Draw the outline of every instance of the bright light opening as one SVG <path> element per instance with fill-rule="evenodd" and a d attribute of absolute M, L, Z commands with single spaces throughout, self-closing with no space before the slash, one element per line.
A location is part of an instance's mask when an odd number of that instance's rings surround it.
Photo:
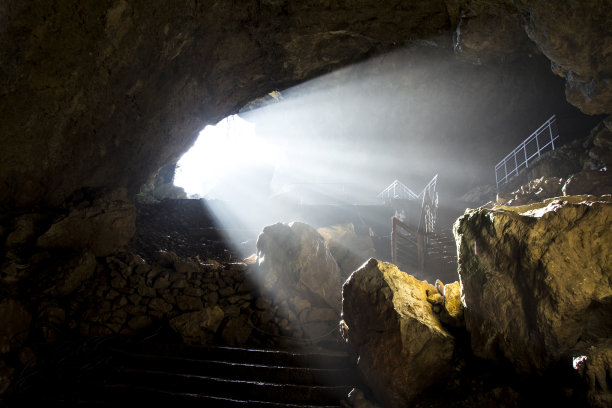
<path fill-rule="evenodd" d="M 227 199 L 231 200 L 234 196 L 233 191 L 240 187 L 236 182 L 242 175 L 247 173 L 252 176 L 257 173 L 266 173 L 261 175 L 265 179 L 267 174 L 272 173 L 277 162 L 281 157 L 279 149 L 262 139 L 256 136 L 256 125 L 247 121 L 234 114 L 213 126 L 206 126 L 191 149 L 178 161 L 175 175 L 174 184 L 183 188 L 190 197 L 214 199 Z"/>

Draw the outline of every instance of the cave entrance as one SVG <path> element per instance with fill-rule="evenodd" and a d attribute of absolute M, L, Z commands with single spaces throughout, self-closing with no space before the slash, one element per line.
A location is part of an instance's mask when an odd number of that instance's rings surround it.
<path fill-rule="evenodd" d="M 206 199 L 202 202 L 214 213 L 235 244 L 250 241 L 246 254 L 254 252 L 256 237 L 264 226 L 278 222 L 304 221 L 315 227 L 352 223 L 356 229 L 380 238 L 384 245 L 377 248 L 377 256 L 384 260 L 390 258 L 391 217 L 395 214 L 377 198 L 379 192 L 396 179 L 408 185 L 425 185 L 433 174 L 439 174 L 439 223 L 450 234 L 451 223 L 469 207 L 476 207 L 496 198 L 494 168 L 502 152 L 509 151 L 546 118 L 556 112 L 567 141 L 584 136 L 585 128 L 573 133 L 566 122 L 574 122 L 578 111 L 566 103 L 561 79 L 551 74 L 549 61 L 539 56 L 525 55 L 514 60 L 477 67 L 436 46 L 415 46 L 339 70 L 291 88 L 271 92 L 247 104 L 234 116 L 224 119 L 215 128 L 207 127 L 194 147 L 194 162 L 205 167 L 193 172 L 203 190 L 194 190 L 182 181 L 189 166 L 181 160 L 175 181 L 190 193 Z M 472 188 L 484 185 L 483 193 L 470 202 L 465 193 Z"/>

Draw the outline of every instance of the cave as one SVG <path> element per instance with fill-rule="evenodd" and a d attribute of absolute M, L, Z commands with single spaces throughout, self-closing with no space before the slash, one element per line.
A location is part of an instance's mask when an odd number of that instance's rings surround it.
<path fill-rule="evenodd" d="M 612 60 L 612 8 L 608 1 L 460 0 L 397 2 L 356 2 L 267 0 L 248 2 L 106 0 L 93 3 L 7 0 L 1 7 L 0 164 L 0 405 L 104 406 L 149 403 L 224 406 L 462 407 L 554 405 L 604 407 L 612 405 L 612 270 L 610 266 L 612 207 Z M 194 169 L 198 191 L 181 183 L 189 156 L 207 167 Z"/>

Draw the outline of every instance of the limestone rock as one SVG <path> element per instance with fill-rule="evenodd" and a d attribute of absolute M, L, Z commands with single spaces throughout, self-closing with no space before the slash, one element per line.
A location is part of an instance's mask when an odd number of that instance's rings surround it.
<path fill-rule="evenodd" d="M 375 249 L 371 238 L 367 235 L 357 235 L 353 224 L 346 224 L 328 227 L 320 228 L 317 231 L 325 240 L 342 273 L 341 281 L 343 281 L 354 271 L 366 261 L 375 255 Z"/>
<path fill-rule="evenodd" d="M 59 274 L 54 292 L 58 296 L 65 296 L 73 292 L 85 281 L 89 279 L 93 276 L 97 264 L 95 256 L 90 252 L 85 252 L 81 257 L 74 260 L 74 261 L 67 265 L 67 270 Z"/>
<path fill-rule="evenodd" d="M 46 248 L 61 248 L 89 250 L 96 256 L 106 256 L 124 247 L 135 233 L 135 210 L 133 204 L 123 199 L 117 199 L 117 197 L 98 198 L 91 206 L 83 208 L 77 208 L 71 211 L 66 217 L 55 223 L 37 240 L 37 245 Z"/>
<path fill-rule="evenodd" d="M 289 224 L 278 223 L 264 228 L 257 241 L 259 269 L 266 290 L 274 292 L 283 287 L 289 287 L 324 300 L 331 307 L 339 312 L 341 305 L 341 299 L 342 283 L 340 277 L 340 271 L 324 240 L 314 228 L 302 223 L 296 222 Z"/>
<path fill-rule="evenodd" d="M 603 408 L 612 406 L 612 383 L 609 382 L 612 377 L 612 339 L 608 338 L 601 340 L 587 348 L 582 355 L 579 354 L 574 356 L 573 361 L 574 368 L 578 371 L 585 381 L 587 388 L 587 399 L 591 407 Z"/>
<path fill-rule="evenodd" d="M 179 334 L 186 343 L 195 344 L 206 344 L 210 342 L 214 333 L 216 332 L 224 317 L 224 311 L 218 306 L 208 307 L 201 311 L 197 311 L 183 314 L 171 319 L 169 323 L 173 330 Z"/>
<path fill-rule="evenodd" d="M 609 260 L 612 247 L 612 201 L 611 197 L 569 196 L 520 207 L 501 207 L 496 210 L 481 209 L 467 211 L 455 224 L 454 229 L 459 245 L 459 271 L 467 330 L 471 333 L 472 350 L 478 356 L 495 360 L 504 358 L 513 363 L 519 372 L 540 372 L 569 355 L 579 342 L 612 336 L 612 310 L 610 306 L 612 271 Z"/>
<path fill-rule="evenodd" d="M 29 333 L 32 316 L 19 301 L 11 298 L 4 298 L 0 303 L 0 355 L 9 352 L 11 348 L 22 343 L 27 339 Z"/>
<path fill-rule="evenodd" d="M 601 52 L 610 46 L 610 28 L 612 24 L 609 0 L 591 0 L 580 2 L 545 2 L 533 0 L 519 0 L 527 16 L 526 32 L 529 36 L 552 62 L 553 71 L 566 79 L 566 95 L 569 102 L 578 107 L 584 112 L 590 114 L 609 113 L 612 105 L 612 83 L 610 75 L 611 56 Z M 601 36 L 605 41 L 590 41 Z M 593 58 L 592 55 L 603 55 L 599 58 Z"/>
<path fill-rule="evenodd" d="M 573 175 L 566 181 L 562 188 L 563 194 L 566 195 L 580 195 L 584 194 L 599 195 L 612 194 L 612 171 L 594 171 L 585 170 Z"/>
<path fill-rule="evenodd" d="M 402 407 L 409 406 L 410 401 L 427 387 L 450 373 L 451 369 L 450 363 L 454 349 L 454 339 L 441 325 L 427 300 L 427 292 L 437 292 L 436 288 L 425 281 L 421 281 L 401 271 L 394 265 L 372 259 L 352 274 L 343 286 L 343 313 L 344 325 L 343 336 L 359 355 L 358 367 L 365 382 L 384 406 L 391 407 Z"/>

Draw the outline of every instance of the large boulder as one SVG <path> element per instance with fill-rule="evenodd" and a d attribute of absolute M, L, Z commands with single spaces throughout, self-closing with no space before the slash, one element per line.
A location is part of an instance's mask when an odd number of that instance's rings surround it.
<path fill-rule="evenodd" d="M 64 248 L 90 251 L 96 256 L 105 256 L 119 250 L 125 246 L 135 233 L 135 209 L 133 204 L 127 200 L 127 193 L 123 188 L 112 193 L 94 200 L 90 205 L 85 204 L 76 207 L 63 218 L 52 224 L 46 232 L 38 238 L 37 245 L 46 248 Z"/>
<path fill-rule="evenodd" d="M 322 299 L 327 305 L 339 312 L 341 307 L 342 282 L 340 276 L 340 271 L 323 238 L 315 229 L 306 224 L 294 222 L 289 224 L 278 223 L 264 228 L 257 241 L 257 251 L 259 263 L 259 270 L 265 289 L 272 293 L 278 293 L 280 289 L 291 288 L 310 297 Z"/>
<path fill-rule="evenodd" d="M 609 379 L 612 378 L 612 339 L 605 338 L 590 346 L 581 353 L 576 353 L 576 357 L 573 358 L 573 366 L 583 378 L 587 388 L 587 401 L 593 407 L 600 408 L 604 408 L 612 406 L 612 384 Z"/>
<path fill-rule="evenodd" d="M 325 240 L 342 273 L 343 282 L 353 272 L 366 261 L 375 255 L 375 251 L 373 241 L 369 235 L 357 234 L 353 223 L 338 225 L 319 228 L 317 231 Z"/>
<path fill-rule="evenodd" d="M 586 349 L 592 341 L 612 336 L 612 269 L 610 263 L 612 235 L 612 197 L 571 196 L 551 199 L 537 204 L 515 207 L 469 210 L 455 223 L 454 230 L 459 247 L 459 272 L 465 309 L 466 326 L 471 335 L 471 346 L 477 356 L 495 360 L 509 360 L 519 372 L 543 372 L 554 363 L 569 361 L 577 349 Z"/>
<path fill-rule="evenodd" d="M 455 342 L 453 337 L 442 326 L 427 298 L 438 291 L 435 286 L 402 272 L 393 264 L 371 259 L 353 274 L 343 286 L 343 336 L 359 355 L 358 368 L 365 382 L 385 407 L 404 407 L 423 390 L 451 372 L 451 363 Z"/>

